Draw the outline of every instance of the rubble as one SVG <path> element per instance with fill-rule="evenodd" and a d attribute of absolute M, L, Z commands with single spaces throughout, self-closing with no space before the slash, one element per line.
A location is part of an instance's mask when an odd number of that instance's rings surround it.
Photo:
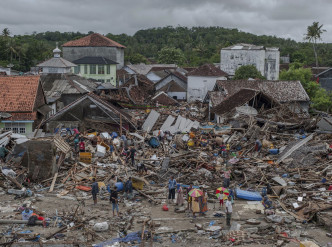
<path fill-rule="evenodd" d="M 0 203 L 0 218 L 1 244 L 37 241 L 43 244 L 55 243 L 62 244 L 76 243 L 99 246 L 114 246 L 149 243 L 167 247 L 172 243 L 180 243 L 184 246 L 203 243 L 214 246 L 216 239 L 220 245 L 273 245 L 284 246 L 293 240 L 304 245 L 308 238 L 317 245 L 326 244 L 331 232 L 332 192 L 331 134 L 317 132 L 313 119 L 279 111 L 286 105 L 259 110 L 254 115 L 252 109 L 238 108 L 228 111 L 223 116 L 223 123 L 216 124 L 207 121 L 206 105 L 199 103 L 181 103 L 179 107 L 173 106 L 150 109 L 133 109 L 124 114 L 129 122 L 133 119 L 141 128 L 133 129 L 100 127 L 79 129 L 81 133 L 76 133 L 69 127 L 63 132 L 36 138 L 22 138 L 11 132 L 0 132 L 0 142 L 9 152 L 1 163 L 0 192 L 3 199 Z M 193 217 L 187 206 L 187 188 L 191 185 L 206 190 L 208 197 L 206 214 Z M 229 190 L 234 194 L 234 199 L 231 228 L 226 226 L 225 208 L 216 195 L 216 189 L 224 186 L 224 173 L 229 168 L 231 173 Z M 184 192 L 185 205 L 174 205 L 168 201 L 168 179 L 173 176 Z M 114 185 L 118 187 L 120 216 L 113 218 L 109 198 Z M 21 214 L 27 207 L 40 217 L 35 226 L 27 225 Z M 94 177 L 99 184 L 98 204 L 93 205 L 91 190 Z M 75 151 L 75 138 L 84 140 L 84 148 L 82 152 Z M 124 191 L 128 178 L 132 178 L 133 192 Z M 98 104 L 98 99 L 88 94 L 89 99 Z M 135 153 L 133 160 L 136 166 L 132 166 L 131 152 Z M 116 110 L 120 120 L 123 113 Z M 266 199 L 272 204 L 261 204 Z M 300 234 L 295 233 L 300 229 L 306 229 Z M 164 205 L 168 207 L 168 211 L 161 210 Z M 317 238 L 317 229 L 323 233 Z"/>

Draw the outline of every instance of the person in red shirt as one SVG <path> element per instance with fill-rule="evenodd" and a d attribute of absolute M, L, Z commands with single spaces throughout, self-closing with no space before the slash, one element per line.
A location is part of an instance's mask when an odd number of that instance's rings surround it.
<path fill-rule="evenodd" d="M 85 143 L 82 139 L 79 144 L 79 148 L 80 152 L 85 152 Z"/>

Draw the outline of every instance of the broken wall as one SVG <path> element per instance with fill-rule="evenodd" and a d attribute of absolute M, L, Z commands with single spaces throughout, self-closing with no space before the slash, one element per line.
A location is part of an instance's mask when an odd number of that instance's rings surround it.
<path fill-rule="evenodd" d="M 14 153 L 23 155 L 21 165 L 28 169 L 28 178 L 32 180 L 41 180 L 46 179 L 51 177 L 55 174 L 57 170 L 56 159 L 56 148 L 53 140 L 31 140 L 24 143 L 15 146 Z"/>

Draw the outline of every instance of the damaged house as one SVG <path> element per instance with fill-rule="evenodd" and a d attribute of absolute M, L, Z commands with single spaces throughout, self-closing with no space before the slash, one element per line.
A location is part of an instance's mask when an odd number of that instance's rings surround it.
<path fill-rule="evenodd" d="M 198 100 L 203 100 L 208 92 L 212 90 L 217 80 L 227 80 L 227 78 L 228 74 L 211 64 L 205 64 L 201 66 L 192 71 L 187 74 L 188 78 L 187 89 L 187 100 L 188 102 L 192 102 Z"/>
<path fill-rule="evenodd" d="M 176 100 L 187 100 L 187 77 L 180 72 L 176 71 L 169 73 L 166 77 L 163 78 L 155 84 L 155 88 L 157 92 L 164 92 L 170 97 Z"/>
<path fill-rule="evenodd" d="M 134 130 L 137 128 L 136 123 L 132 116 L 115 106 L 103 100 L 98 96 L 93 93 L 89 93 L 76 100 L 62 109 L 54 115 L 49 118 L 45 121 L 46 127 L 46 131 L 54 133 L 59 126 L 67 128 L 77 128 L 83 131 L 89 129 L 112 132 L 113 131 L 120 131 L 120 125 L 123 130 Z"/>
<path fill-rule="evenodd" d="M 9 114 L 11 117 L 1 120 L 0 127 L 6 130 L 26 135 L 30 134 L 48 113 L 51 109 L 45 105 L 45 98 L 39 75 L 37 76 L 8 76 L 0 77 L 0 112 Z"/>
<path fill-rule="evenodd" d="M 286 105 L 290 111 L 299 114 L 308 113 L 309 107 L 310 99 L 306 92 L 299 81 L 269 81 L 247 80 L 221 81 L 222 80 L 216 82 L 214 89 L 214 91 L 207 94 L 206 101 L 209 101 L 210 115 L 210 119 L 220 123 L 222 115 L 237 107 L 245 106 L 249 106 L 258 110 L 263 107 L 266 109 L 274 107 L 278 105 Z"/>

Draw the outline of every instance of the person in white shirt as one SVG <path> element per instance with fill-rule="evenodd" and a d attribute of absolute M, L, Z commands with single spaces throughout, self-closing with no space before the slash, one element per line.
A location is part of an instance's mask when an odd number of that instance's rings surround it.
<path fill-rule="evenodd" d="M 226 207 L 226 220 L 227 226 L 228 226 L 232 225 L 230 224 L 232 212 L 232 204 L 231 199 L 232 198 L 228 197 L 225 205 Z"/>

